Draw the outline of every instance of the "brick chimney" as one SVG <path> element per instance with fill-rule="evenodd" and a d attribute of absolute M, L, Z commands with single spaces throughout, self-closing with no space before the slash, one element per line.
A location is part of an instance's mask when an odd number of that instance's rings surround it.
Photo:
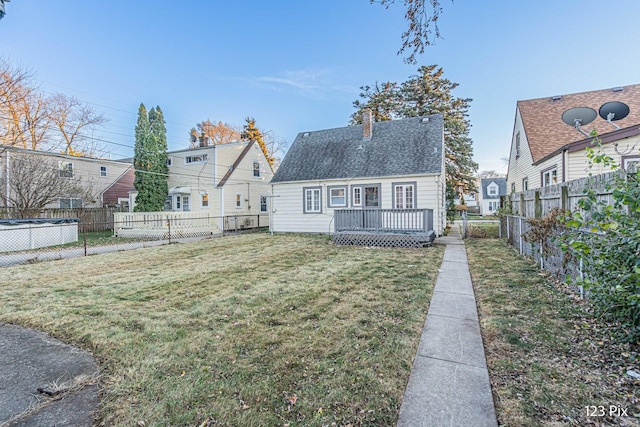
<path fill-rule="evenodd" d="M 371 140 L 372 136 L 372 131 L 373 121 L 372 110 L 366 108 L 363 112 L 363 140 L 367 141 Z"/>

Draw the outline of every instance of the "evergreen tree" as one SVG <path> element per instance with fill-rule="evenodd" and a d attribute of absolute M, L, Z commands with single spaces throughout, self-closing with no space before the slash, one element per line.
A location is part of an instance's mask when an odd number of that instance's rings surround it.
<path fill-rule="evenodd" d="M 139 108 L 137 124 L 135 130 L 134 164 L 135 172 L 134 186 L 137 191 L 136 204 L 134 211 L 139 212 L 145 212 L 162 211 L 168 190 L 167 185 L 167 147 L 165 123 L 162 112 L 159 107 L 153 108 L 148 112 L 142 103 Z"/>
<path fill-rule="evenodd" d="M 244 125 L 242 135 L 241 133 L 241 138 L 249 141 L 253 140 L 257 142 L 261 148 L 270 166 L 273 167 L 274 162 L 275 158 L 269 151 L 263 135 L 260 131 L 255 125 L 255 119 L 250 117 L 245 118 L 246 124 Z"/>
<path fill-rule="evenodd" d="M 470 123 L 468 119 L 468 110 L 471 99 L 454 97 L 451 92 L 459 85 L 443 77 L 444 70 L 436 65 L 420 66 L 417 73 L 401 84 L 387 82 L 382 89 L 377 83 L 373 90 L 367 85 L 360 88 L 364 91 L 360 94 L 361 100 L 354 101 L 354 107 L 358 110 L 351 116 L 351 124 L 361 123 L 363 109 L 373 109 L 374 120 L 378 121 L 421 116 L 439 113 L 444 115 L 446 179 L 455 187 L 461 187 L 465 193 L 474 192 L 476 187 L 474 174 L 479 166 L 473 160 L 473 152 L 472 141 L 469 136 Z"/>

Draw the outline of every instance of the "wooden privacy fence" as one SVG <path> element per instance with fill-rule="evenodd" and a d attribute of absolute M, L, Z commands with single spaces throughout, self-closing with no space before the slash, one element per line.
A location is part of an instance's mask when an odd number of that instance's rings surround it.
<path fill-rule="evenodd" d="M 126 209 L 119 207 L 103 207 L 101 208 L 87 208 L 47 209 L 42 209 L 37 218 L 53 219 L 58 218 L 78 218 L 83 230 L 89 232 L 98 231 L 113 230 L 114 213 L 125 212 Z M 0 218 L 17 218 L 17 210 L 13 208 L 0 208 Z"/>
<path fill-rule="evenodd" d="M 552 209 L 557 208 L 564 210 L 574 211 L 578 209 L 578 202 L 584 195 L 584 188 L 590 188 L 594 190 L 599 200 L 605 201 L 609 205 L 613 204 L 613 190 L 606 187 L 616 176 L 625 173 L 621 171 L 616 171 L 592 176 L 540 188 L 512 194 L 501 197 L 501 204 L 503 208 L 510 208 L 512 214 L 528 218 L 539 218 L 549 214 Z"/>

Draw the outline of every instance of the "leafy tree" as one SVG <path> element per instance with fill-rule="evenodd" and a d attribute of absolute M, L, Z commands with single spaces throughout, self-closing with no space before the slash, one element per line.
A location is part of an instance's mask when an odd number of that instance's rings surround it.
<path fill-rule="evenodd" d="M 62 173 L 56 160 L 48 159 L 28 153 L 22 153 L 6 148 L 2 153 L 2 166 L 0 176 L 0 199 L 4 206 L 10 206 L 16 209 L 18 218 L 29 218 L 38 217 L 41 209 L 48 204 L 56 201 L 61 197 L 68 197 L 79 198 L 85 201 L 93 199 L 89 182 L 83 182 L 79 176 L 72 176 Z"/>
<path fill-rule="evenodd" d="M 473 161 L 473 152 L 472 141 L 469 136 L 470 123 L 468 119 L 468 109 L 472 99 L 454 97 L 451 92 L 460 85 L 443 77 L 444 70 L 436 65 L 420 66 L 417 73 L 401 84 L 388 82 L 382 87 L 376 83 L 374 87 L 362 86 L 361 100 L 354 101 L 353 105 L 357 110 L 351 117 L 351 124 L 362 123 L 362 113 L 364 109 L 372 109 L 375 121 L 422 116 L 431 114 L 442 113 L 444 118 L 446 172 L 447 180 L 467 193 L 476 191 L 476 183 L 474 175 L 479 165 Z"/>
<path fill-rule="evenodd" d="M 576 278 L 575 281 L 590 291 L 589 296 L 597 313 L 608 320 L 616 322 L 619 331 L 626 340 L 636 343 L 640 337 L 640 169 L 632 172 L 623 169 L 609 156 L 602 151 L 600 141 L 594 133 L 597 150 L 587 147 L 587 155 L 590 160 L 590 165 L 601 164 L 610 168 L 616 172 L 606 186 L 613 196 L 613 203 L 601 199 L 593 188 L 588 187 L 583 190 L 584 196 L 578 201 L 579 209 L 567 215 L 563 221 L 568 230 L 560 236 L 561 247 L 582 261 L 583 278 Z"/>
<path fill-rule="evenodd" d="M 216 124 L 208 119 L 197 124 L 196 127 L 190 130 L 190 137 L 191 141 L 190 148 L 194 148 L 204 145 L 202 144 L 213 145 L 224 144 L 239 140 L 241 137 L 241 132 L 234 126 L 220 121 Z"/>
<path fill-rule="evenodd" d="M 408 50 L 410 53 L 408 57 L 403 60 L 407 63 L 414 64 L 416 63 L 415 55 L 424 53 L 424 47 L 435 44 L 435 40 L 440 37 L 440 33 L 437 22 L 443 9 L 439 0 L 404 0 L 404 7 L 406 8 L 405 17 L 408 23 L 408 29 L 402 35 L 403 44 L 397 55 L 400 55 Z M 370 0 L 371 3 L 379 3 L 388 9 L 397 0 Z"/>
<path fill-rule="evenodd" d="M 153 108 L 148 112 L 142 103 L 139 108 L 137 124 L 135 130 L 134 163 L 135 173 L 134 186 L 137 191 L 136 204 L 134 211 L 139 212 L 146 212 L 161 211 L 164 205 L 168 191 L 167 180 L 168 171 L 167 162 L 167 147 L 165 121 L 160 107 Z"/>
<path fill-rule="evenodd" d="M 255 119 L 250 117 L 245 118 L 246 123 L 243 128 L 243 131 L 241 135 L 242 139 L 250 141 L 252 140 L 257 142 L 261 148 L 270 166 L 273 167 L 275 158 L 272 152 L 271 153 L 268 147 L 263 134 L 255 125 Z"/>

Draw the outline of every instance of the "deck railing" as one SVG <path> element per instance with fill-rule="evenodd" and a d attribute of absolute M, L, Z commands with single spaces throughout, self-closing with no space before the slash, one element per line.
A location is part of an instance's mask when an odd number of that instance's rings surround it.
<path fill-rule="evenodd" d="M 342 232 L 355 231 L 377 233 L 426 233 L 433 229 L 433 209 L 342 209 L 334 211 L 334 229 L 335 233 Z"/>

